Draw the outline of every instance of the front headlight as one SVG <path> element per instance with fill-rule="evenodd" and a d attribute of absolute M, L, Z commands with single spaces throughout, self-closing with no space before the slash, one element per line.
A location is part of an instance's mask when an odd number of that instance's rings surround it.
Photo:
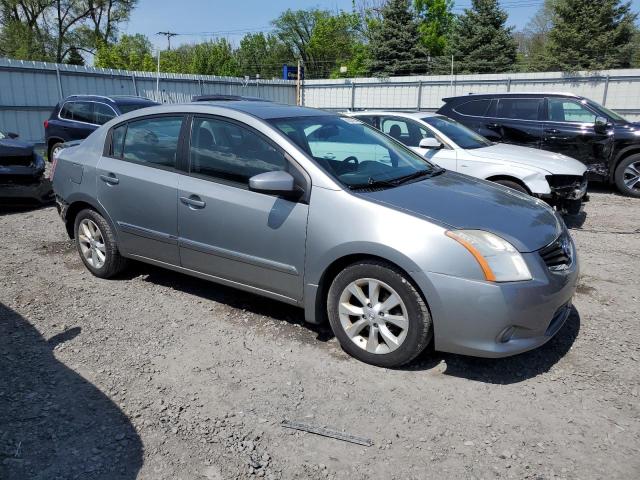
<path fill-rule="evenodd" d="M 486 280 L 497 282 L 524 281 L 533 279 L 531 274 L 522 256 L 509 242 L 494 234 L 480 230 L 456 230 L 446 232 L 446 235 L 455 240 L 467 249 L 473 256 L 483 271 Z"/>

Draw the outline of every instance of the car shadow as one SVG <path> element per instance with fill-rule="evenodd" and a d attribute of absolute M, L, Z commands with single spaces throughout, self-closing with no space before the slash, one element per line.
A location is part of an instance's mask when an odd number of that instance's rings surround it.
<path fill-rule="evenodd" d="M 26 201 L 17 202 L 7 203 L 0 204 L 0 216 L 23 213 L 44 209 L 50 207 L 54 204 L 53 202 L 47 203 L 34 202 Z"/>
<path fill-rule="evenodd" d="M 140 276 L 144 276 L 146 281 L 180 291 L 198 297 L 224 304 L 236 309 L 240 309 L 254 314 L 267 316 L 275 320 L 284 321 L 292 325 L 300 325 L 314 333 L 318 341 L 327 342 L 333 338 L 333 334 L 328 325 L 316 325 L 305 322 L 303 309 L 295 306 L 237 289 L 212 282 L 206 280 L 143 263 L 135 262 L 122 274 L 121 278 L 130 279 Z"/>
<path fill-rule="evenodd" d="M 436 352 L 429 348 L 415 360 L 404 368 L 407 370 L 432 370 L 442 363 L 446 365 L 443 374 L 491 384 L 514 384 L 548 372 L 552 367 L 566 355 L 577 338 L 580 328 L 581 320 L 577 309 L 573 306 L 571 312 L 563 326 L 554 337 L 541 347 L 515 356 L 497 359 L 481 358 L 446 353 Z"/>
<path fill-rule="evenodd" d="M 581 211 L 577 214 L 573 215 L 567 214 L 563 214 L 562 217 L 568 229 L 579 229 L 583 226 L 586 221 L 587 217 L 587 213 L 585 211 Z"/>
<path fill-rule="evenodd" d="M 0 478 L 7 480 L 70 478 L 132 480 L 136 478 L 143 463 L 143 444 L 136 430 L 122 411 L 94 385 L 56 359 L 52 350 L 65 343 L 72 342 L 81 332 L 80 327 L 71 328 L 46 340 L 30 322 L 0 302 Z"/>

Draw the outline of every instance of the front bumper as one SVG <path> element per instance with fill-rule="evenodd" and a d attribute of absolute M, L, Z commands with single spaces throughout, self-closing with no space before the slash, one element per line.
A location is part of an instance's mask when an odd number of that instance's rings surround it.
<path fill-rule="evenodd" d="M 33 203 L 46 204 L 52 202 L 54 198 L 51 182 L 48 179 L 42 178 L 32 181 L 3 183 L 0 176 L 0 204 L 14 204 Z"/>
<path fill-rule="evenodd" d="M 553 337 L 561 328 L 570 313 L 571 301 L 576 289 L 579 273 L 578 261 L 575 255 L 575 247 L 572 242 L 574 252 L 572 266 L 561 272 L 551 272 L 537 252 L 523 254 L 533 276 L 533 280 L 522 282 L 495 283 L 465 279 L 432 272 L 421 272 L 414 274 L 414 279 L 423 290 L 431 311 L 434 328 L 434 340 L 436 350 L 468 355 L 493 358 L 504 357 L 524 352 L 541 346 Z"/>

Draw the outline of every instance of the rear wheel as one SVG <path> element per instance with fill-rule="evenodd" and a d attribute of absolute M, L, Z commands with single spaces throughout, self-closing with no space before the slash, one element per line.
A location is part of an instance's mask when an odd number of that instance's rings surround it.
<path fill-rule="evenodd" d="M 54 157 L 58 157 L 57 156 L 62 149 L 62 147 L 63 143 L 55 143 L 50 149 L 48 155 L 48 162 L 52 162 Z"/>
<path fill-rule="evenodd" d="M 366 363 L 389 368 L 400 366 L 411 361 L 424 350 L 432 337 L 432 322 L 426 304 L 414 286 L 402 272 L 391 266 L 379 261 L 363 261 L 349 266 L 337 275 L 329 289 L 327 305 L 328 315 L 332 329 L 343 349 L 352 356 Z"/>
<path fill-rule="evenodd" d="M 526 194 L 530 193 L 523 187 L 523 186 L 518 183 L 514 181 L 510 180 L 498 179 L 500 180 L 494 180 L 494 183 L 496 183 L 515 190 Z"/>
<path fill-rule="evenodd" d="M 631 155 L 620 162 L 615 172 L 615 182 L 620 192 L 627 196 L 640 197 L 640 155 Z"/>
<path fill-rule="evenodd" d="M 100 214 L 93 210 L 85 209 L 78 214 L 75 220 L 74 228 L 76 245 L 81 258 L 88 270 L 94 275 L 101 278 L 110 278 L 121 272 L 126 267 L 126 259 L 121 256 L 117 248 L 114 234 L 109 224 Z"/>

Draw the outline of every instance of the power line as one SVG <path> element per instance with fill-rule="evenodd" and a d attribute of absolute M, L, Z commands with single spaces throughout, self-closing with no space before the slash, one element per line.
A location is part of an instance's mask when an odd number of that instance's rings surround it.
<path fill-rule="evenodd" d="M 177 36 L 181 34 L 179 34 L 174 32 L 166 31 L 164 32 L 157 32 L 157 36 L 158 35 L 166 36 L 168 44 L 168 50 L 171 50 L 171 38 Z"/>

